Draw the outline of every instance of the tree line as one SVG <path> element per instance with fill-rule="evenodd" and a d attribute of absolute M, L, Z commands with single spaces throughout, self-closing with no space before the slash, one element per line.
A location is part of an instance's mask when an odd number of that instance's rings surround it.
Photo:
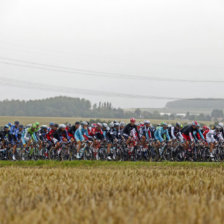
<path fill-rule="evenodd" d="M 135 117 L 141 119 L 162 119 L 167 120 L 184 119 L 174 114 L 166 115 L 162 115 L 157 111 L 152 112 L 144 111 L 137 109 L 134 111 L 125 111 L 120 108 L 114 108 L 110 102 L 99 102 L 99 104 L 94 104 L 92 105 L 90 101 L 85 99 L 68 97 L 60 96 L 61 97 L 56 97 L 39 100 L 31 100 L 27 101 L 19 100 L 8 100 L 0 101 L 0 116 L 31 116 L 52 117 L 50 116 L 59 117 L 75 117 L 98 118 L 126 118 Z M 198 115 L 192 115 L 189 113 L 187 113 L 185 119 L 194 120 L 209 121 L 213 119 L 219 119 L 223 117 L 223 110 L 213 110 L 211 114 L 209 115 L 202 114 Z"/>

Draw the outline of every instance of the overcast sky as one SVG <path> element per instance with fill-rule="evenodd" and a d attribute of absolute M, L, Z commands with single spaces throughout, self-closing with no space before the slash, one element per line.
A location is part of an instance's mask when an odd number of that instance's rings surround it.
<path fill-rule="evenodd" d="M 218 0 L 118 0 L 0 0 L 0 99 L 37 99 L 60 95 L 75 96 L 89 99 L 93 102 L 104 101 L 111 101 L 115 107 L 131 108 L 136 107 L 163 107 L 168 100 L 175 98 L 213 97 L 224 98 L 224 0 Z"/>

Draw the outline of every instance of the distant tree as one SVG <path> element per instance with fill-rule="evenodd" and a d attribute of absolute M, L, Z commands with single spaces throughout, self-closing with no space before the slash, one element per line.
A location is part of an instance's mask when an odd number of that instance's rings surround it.
<path fill-rule="evenodd" d="M 222 118 L 223 116 L 223 111 L 218 109 L 214 109 L 211 114 L 212 117 L 216 119 L 218 118 Z"/>
<path fill-rule="evenodd" d="M 141 111 L 138 107 L 138 109 L 136 109 L 134 113 L 135 113 L 136 118 L 141 118 Z"/>

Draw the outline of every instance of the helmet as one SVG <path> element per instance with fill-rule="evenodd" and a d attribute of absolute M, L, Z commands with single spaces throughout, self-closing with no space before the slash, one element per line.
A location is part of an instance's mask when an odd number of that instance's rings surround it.
<path fill-rule="evenodd" d="M 219 131 L 223 128 L 221 126 L 217 125 L 215 126 L 215 130 Z"/>
<path fill-rule="evenodd" d="M 37 127 L 38 126 L 41 124 L 38 122 L 35 123 Z"/>
<path fill-rule="evenodd" d="M 49 126 L 54 126 L 54 124 L 55 123 L 51 122 L 50 121 Z"/>
<path fill-rule="evenodd" d="M 47 125 L 43 125 L 42 124 L 41 129 L 48 129 Z"/>
<path fill-rule="evenodd" d="M 71 127 L 72 126 L 71 123 L 65 122 L 67 123 L 65 123 L 67 127 Z"/>
<path fill-rule="evenodd" d="M 98 122 L 97 125 L 97 127 L 102 128 L 102 124 Z"/>
<path fill-rule="evenodd" d="M 74 125 L 80 125 L 80 122 L 78 121 L 74 123 L 76 124 Z"/>
<path fill-rule="evenodd" d="M 84 120 L 81 124 L 84 126 L 88 126 L 88 123 L 85 121 Z"/>
<path fill-rule="evenodd" d="M 90 126 L 93 128 L 96 128 L 97 127 L 96 123 L 94 123 Z"/>
<path fill-rule="evenodd" d="M 125 126 L 126 125 L 125 122 L 121 122 L 120 125 L 121 126 Z"/>
<path fill-rule="evenodd" d="M 136 119 L 134 117 L 130 119 L 130 122 L 136 122 Z"/>
<path fill-rule="evenodd" d="M 108 127 L 107 123 L 104 123 L 102 124 L 103 128 L 107 128 Z"/>
<path fill-rule="evenodd" d="M 19 121 L 15 121 L 14 123 L 15 125 L 19 125 Z"/>
<path fill-rule="evenodd" d="M 208 130 L 209 128 L 205 125 L 204 124 L 203 129 Z"/>
<path fill-rule="evenodd" d="M 32 128 L 34 129 L 37 128 L 36 124 L 32 124 Z"/>
<path fill-rule="evenodd" d="M 199 127 L 200 126 L 197 121 L 193 121 L 192 124 L 192 126 L 195 126 Z"/>
<path fill-rule="evenodd" d="M 168 124 L 168 127 L 171 128 L 173 126 L 170 124 Z"/>
<path fill-rule="evenodd" d="M 145 124 L 150 124 L 150 121 L 149 120 L 145 120 L 144 123 Z"/>
<path fill-rule="evenodd" d="M 4 129 L 8 129 L 9 127 L 9 125 L 5 125 L 4 128 Z"/>
<path fill-rule="evenodd" d="M 222 128 L 224 127 L 224 125 L 221 121 L 218 125 Z"/>
<path fill-rule="evenodd" d="M 176 124 L 176 128 L 177 127 L 181 128 L 181 125 L 178 121 Z"/>
<path fill-rule="evenodd" d="M 59 125 L 55 123 L 54 126 L 54 127 L 58 128 L 59 126 Z"/>
<path fill-rule="evenodd" d="M 24 126 L 23 125 L 19 125 L 19 128 L 22 129 L 23 129 Z"/>
<path fill-rule="evenodd" d="M 32 124 L 27 124 L 26 126 L 27 128 L 31 128 L 32 126 Z"/>
<path fill-rule="evenodd" d="M 8 125 L 10 127 L 13 125 L 9 122 Z"/>
<path fill-rule="evenodd" d="M 60 124 L 59 127 L 61 129 L 65 129 L 66 127 L 66 125 L 64 124 Z"/>
<path fill-rule="evenodd" d="M 119 127 L 120 125 L 118 122 L 114 124 L 114 127 Z"/>
<path fill-rule="evenodd" d="M 161 126 L 168 127 L 168 124 L 164 122 L 163 123 L 162 121 Z"/>
<path fill-rule="evenodd" d="M 114 123 L 112 121 L 109 125 L 110 128 L 113 128 L 114 127 Z"/>

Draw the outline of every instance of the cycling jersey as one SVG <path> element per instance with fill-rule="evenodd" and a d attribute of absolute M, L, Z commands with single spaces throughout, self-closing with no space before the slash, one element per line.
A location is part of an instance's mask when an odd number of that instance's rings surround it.
<path fill-rule="evenodd" d="M 77 129 L 74 136 L 77 142 L 81 141 L 82 143 L 84 140 L 88 140 L 88 130 L 83 128 L 84 127 L 79 127 L 81 128 Z"/>
<path fill-rule="evenodd" d="M 53 138 L 57 140 L 58 141 L 63 141 L 70 140 L 70 138 L 66 130 L 63 130 L 59 128 L 58 130 L 53 133 Z"/>
<path fill-rule="evenodd" d="M 75 133 L 77 129 L 75 125 L 74 125 L 70 127 L 68 131 L 69 136 L 73 138 L 74 138 Z"/>
<path fill-rule="evenodd" d="M 112 132 L 109 128 L 104 130 L 103 131 L 104 141 L 105 139 L 108 143 L 112 143 L 114 139 L 113 130 Z"/>
<path fill-rule="evenodd" d="M 137 138 L 140 139 L 139 133 L 136 125 L 133 125 L 129 124 L 124 128 L 123 133 L 123 134 L 125 137 L 129 137 L 132 133 L 132 135 L 136 135 Z M 136 136 L 131 136 L 134 137 Z"/>
<path fill-rule="evenodd" d="M 177 140 L 183 141 L 183 137 L 180 129 L 177 128 L 173 126 L 171 127 L 169 127 L 168 130 L 170 137 L 174 140 L 179 139 Z"/>
<path fill-rule="evenodd" d="M 53 142 L 54 134 L 56 131 L 57 130 L 51 129 L 47 134 L 46 136 L 48 140 L 49 141 Z"/>
<path fill-rule="evenodd" d="M 11 131 L 1 131 L 0 134 L 0 140 L 3 141 L 12 142 L 13 138 L 13 137 L 10 132 Z"/>
<path fill-rule="evenodd" d="M 19 128 L 18 126 L 13 125 L 10 129 L 10 133 L 12 136 L 14 141 L 17 141 L 18 140 Z"/>
<path fill-rule="evenodd" d="M 152 127 L 148 127 L 145 126 L 141 127 L 139 133 L 140 131 L 140 136 L 143 137 L 141 136 L 145 136 L 147 140 L 149 140 L 153 138 L 154 138 L 154 131 L 155 131 Z"/>
<path fill-rule="evenodd" d="M 121 139 L 121 133 L 119 129 L 114 128 L 114 129 L 111 130 L 110 133 L 113 137 L 115 139 Z"/>
<path fill-rule="evenodd" d="M 203 135 L 206 140 L 206 137 L 207 133 L 211 130 L 208 129 L 204 131 L 203 134 Z"/>
<path fill-rule="evenodd" d="M 191 126 L 193 125 L 191 125 L 184 127 L 181 131 L 181 132 L 185 140 L 195 141 L 193 140 L 198 141 L 199 139 L 203 139 L 204 141 L 204 137 L 199 128 L 197 129 L 195 129 Z"/>
<path fill-rule="evenodd" d="M 209 131 L 206 136 L 206 141 L 209 143 L 213 143 L 218 141 L 218 140 L 222 141 L 224 140 L 221 132 L 218 133 L 214 130 L 209 130 Z"/>
<path fill-rule="evenodd" d="M 158 127 L 155 132 L 154 135 L 155 139 L 161 141 L 159 142 L 163 142 L 165 140 L 164 138 L 165 136 L 167 140 L 170 140 L 170 135 L 169 137 L 168 129 L 164 129 L 163 127 Z"/>

